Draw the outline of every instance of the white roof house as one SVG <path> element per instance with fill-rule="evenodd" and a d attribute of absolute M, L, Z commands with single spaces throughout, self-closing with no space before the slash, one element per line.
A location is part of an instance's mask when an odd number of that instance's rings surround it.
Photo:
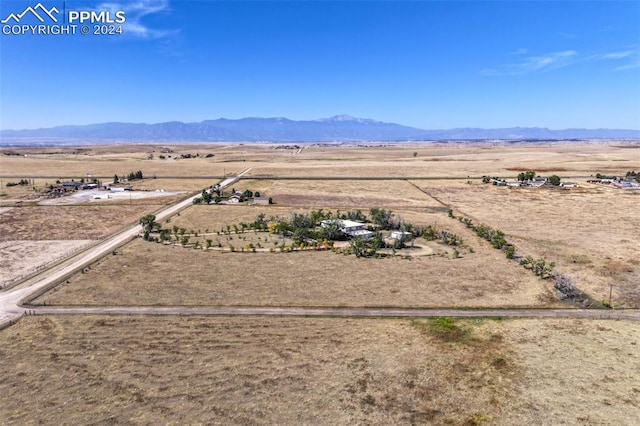
<path fill-rule="evenodd" d="M 374 233 L 370 231 L 364 229 L 365 224 L 358 222 L 349 220 L 335 219 L 330 219 L 321 221 L 321 226 L 326 227 L 334 223 L 338 223 L 342 232 L 349 236 L 353 238 L 359 237 L 365 240 L 372 238 Z"/>
<path fill-rule="evenodd" d="M 390 238 L 400 241 L 404 241 L 409 240 L 411 239 L 412 235 L 410 232 L 396 231 L 392 231 L 390 235 Z"/>

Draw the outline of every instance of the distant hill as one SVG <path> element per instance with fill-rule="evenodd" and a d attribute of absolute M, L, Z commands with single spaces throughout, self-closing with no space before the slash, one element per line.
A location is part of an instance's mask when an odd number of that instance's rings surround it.
<path fill-rule="evenodd" d="M 578 139 L 640 139 L 640 130 L 598 129 L 577 129 L 551 130 L 544 128 L 512 128 L 496 129 L 464 128 L 445 130 L 426 130 L 368 119 L 357 118 L 346 115 L 340 115 L 328 118 L 306 121 L 296 121 L 285 118 L 253 118 L 208 120 L 197 123 L 169 122 L 154 124 L 117 122 L 75 126 L 71 125 L 29 130 L 0 130 L 0 144 L 7 145 L 107 143 L 125 142 L 130 143 L 143 142 L 323 142 L 397 141 L 444 140 L 555 140 Z"/>

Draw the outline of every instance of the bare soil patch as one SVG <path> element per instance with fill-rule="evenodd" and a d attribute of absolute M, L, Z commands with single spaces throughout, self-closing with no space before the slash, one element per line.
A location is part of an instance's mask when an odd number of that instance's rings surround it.
<path fill-rule="evenodd" d="M 328 252 L 262 253 L 226 253 L 189 249 L 146 242 L 140 239 L 129 244 L 92 267 L 88 273 L 78 275 L 62 286 L 38 299 L 49 305 L 211 305 L 256 306 L 390 306 L 405 307 L 470 306 L 546 306 L 553 303 L 549 283 L 538 279 L 515 263 L 506 259 L 502 253 L 492 249 L 477 251 L 456 259 L 438 256 L 418 257 L 411 260 L 395 258 L 365 259 Z"/>
<path fill-rule="evenodd" d="M 85 246 L 91 243 L 91 240 L 65 240 L 31 241 L 14 240 L 12 241 L 0 241 L 0 268 L 2 272 L 0 279 L 0 288 L 17 278 L 36 271 L 41 267 L 56 261 Z"/>

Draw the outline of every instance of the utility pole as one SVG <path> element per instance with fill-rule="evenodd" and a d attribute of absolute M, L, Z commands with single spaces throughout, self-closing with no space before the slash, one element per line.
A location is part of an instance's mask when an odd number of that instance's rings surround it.
<path fill-rule="evenodd" d="M 613 308 L 612 303 L 611 305 L 612 296 L 612 292 L 613 284 L 610 284 L 610 288 L 609 301 L 609 307 L 612 308 Z"/>

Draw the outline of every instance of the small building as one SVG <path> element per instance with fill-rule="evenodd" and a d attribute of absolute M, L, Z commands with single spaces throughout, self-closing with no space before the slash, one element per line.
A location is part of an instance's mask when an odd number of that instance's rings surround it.
<path fill-rule="evenodd" d="M 270 204 L 269 199 L 268 197 L 255 197 L 254 196 L 252 205 L 268 205 Z"/>
<path fill-rule="evenodd" d="M 79 189 L 83 187 L 84 185 L 84 183 L 72 181 L 62 182 L 62 187 L 66 189 L 67 190 Z"/>
<path fill-rule="evenodd" d="M 234 192 L 228 197 L 227 202 L 228 203 L 233 203 L 233 204 L 242 202 L 243 201 L 244 201 L 242 193 L 238 192 Z"/>
<path fill-rule="evenodd" d="M 410 232 L 396 231 L 392 231 L 390 235 L 390 238 L 402 242 L 407 241 L 411 239 L 412 235 Z"/>

